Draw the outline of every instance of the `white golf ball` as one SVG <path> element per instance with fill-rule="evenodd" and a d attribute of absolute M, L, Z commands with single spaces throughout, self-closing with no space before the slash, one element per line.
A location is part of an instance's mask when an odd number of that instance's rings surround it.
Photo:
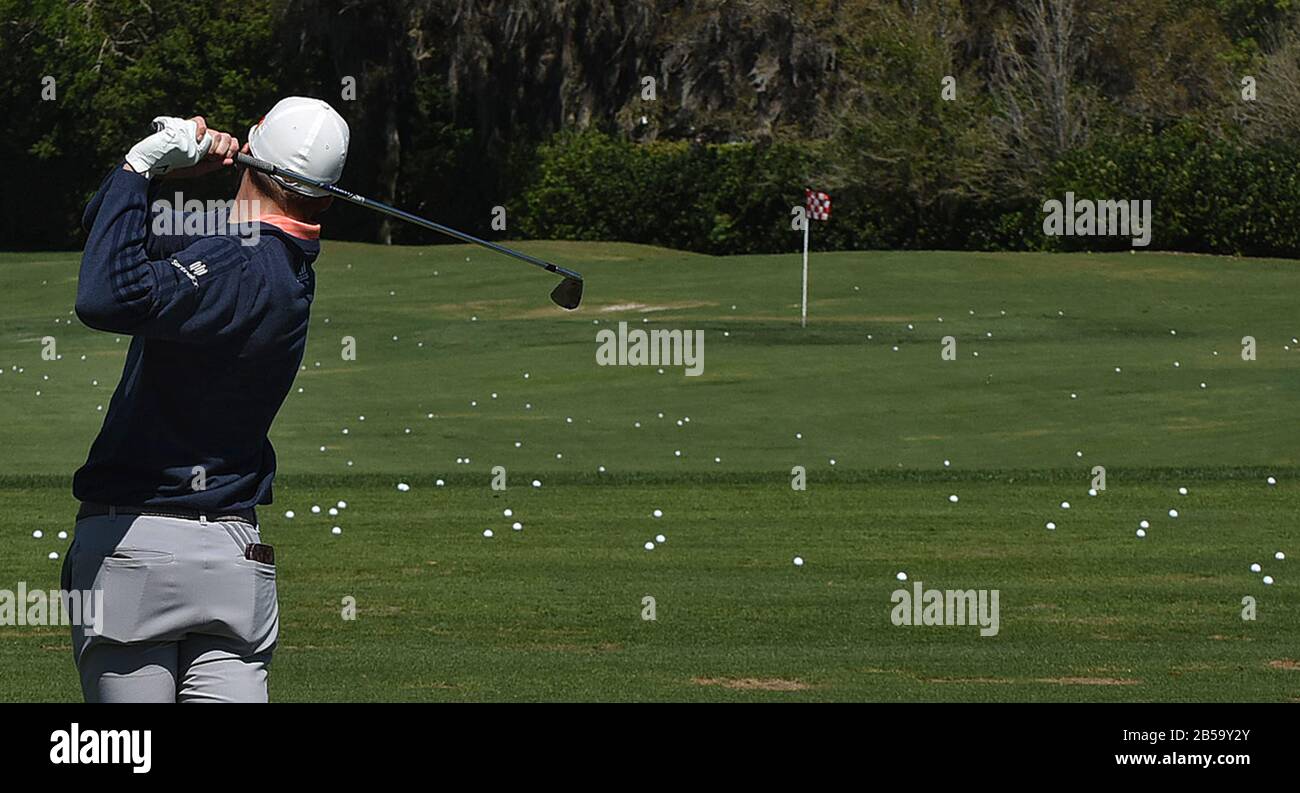
<path fill-rule="evenodd" d="M 1274 476 L 1270 476 L 1266 478 L 1266 483 L 1271 486 L 1276 485 L 1276 480 Z"/>
<path fill-rule="evenodd" d="M 284 517 L 287 519 L 292 519 L 295 517 L 295 513 L 293 510 L 289 510 L 284 513 Z"/>
<path fill-rule="evenodd" d="M 1280 551 L 1275 553 L 1275 559 L 1280 560 L 1284 560 L 1286 557 L 1284 553 Z M 61 539 L 63 534 L 61 531 Z"/>
<path fill-rule="evenodd" d="M 58 539 L 63 540 L 67 539 L 67 531 L 60 531 L 57 535 Z M 1282 558 L 1279 551 L 1279 557 L 1277 558 Z"/>
<path fill-rule="evenodd" d="M 1058 526 L 1053 522 L 1050 521 L 1046 523 L 1046 530 L 1055 530 Z"/>
<path fill-rule="evenodd" d="M 908 578 L 907 572 L 899 571 L 896 575 L 896 579 L 900 581 L 906 581 Z"/>
<path fill-rule="evenodd" d="M 322 511 L 319 505 L 313 505 L 309 510 L 314 514 L 318 514 Z"/>
<path fill-rule="evenodd" d="M 1185 487 L 1180 487 L 1178 490 L 1179 494 L 1185 496 L 1188 494 L 1188 489 Z"/>
<path fill-rule="evenodd" d="M 435 483 L 436 486 L 441 487 L 445 485 L 445 481 L 442 479 L 437 479 Z"/>
<path fill-rule="evenodd" d="M 666 536 L 662 534 L 657 534 L 655 540 L 656 542 L 661 544 L 666 542 Z"/>
<path fill-rule="evenodd" d="M 503 517 L 513 517 L 513 510 L 509 508 L 503 509 Z"/>
<path fill-rule="evenodd" d="M 1150 527 L 1149 521 L 1145 520 L 1141 520 L 1139 523 L 1140 527 L 1145 529 Z"/>
<path fill-rule="evenodd" d="M 331 507 L 328 511 L 328 516 L 338 516 L 339 511 L 336 507 Z"/>
<path fill-rule="evenodd" d="M 795 556 L 793 560 L 794 566 L 803 566 L 804 562 L 803 558 L 799 556 Z"/>
<path fill-rule="evenodd" d="M 661 518 L 663 514 L 662 510 L 658 509 L 654 509 L 652 515 L 656 518 Z"/>
<path fill-rule="evenodd" d="M 409 484 L 403 482 L 397 484 L 397 490 L 400 492 L 407 492 L 411 489 Z M 319 511 L 317 507 L 313 507 L 313 512 Z"/>
<path fill-rule="evenodd" d="M 39 530 L 32 531 L 32 537 L 40 540 L 43 536 L 43 531 Z"/>
<path fill-rule="evenodd" d="M 1070 509 L 1070 504 L 1068 501 L 1064 501 L 1060 503 L 1060 508 L 1065 509 Z"/>
<path fill-rule="evenodd" d="M 1170 509 L 1168 512 L 1168 516 L 1171 518 L 1176 518 L 1180 515 L 1176 509 Z"/>
<path fill-rule="evenodd" d="M 1259 573 L 1262 569 L 1261 565 L 1257 563 L 1252 563 L 1250 566 L 1250 571 L 1254 573 Z"/>
<path fill-rule="evenodd" d="M 331 529 L 331 533 L 336 536 L 341 535 L 342 531 L 341 527 L 336 526 Z"/>
<path fill-rule="evenodd" d="M 336 505 L 338 509 L 347 509 L 347 502 L 340 500 Z"/>
<path fill-rule="evenodd" d="M 482 535 L 486 538 L 491 538 L 494 536 L 494 532 L 490 529 L 485 529 Z"/>
<path fill-rule="evenodd" d="M 949 502 L 956 503 L 959 501 L 959 497 L 955 494 L 953 494 L 948 497 Z"/>
<path fill-rule="evenodd" d="M 655 546 L 653 542 L 647 541 L 644 545 L 644 549 L 647 551 L 652 551 Z"/>
<path fill-rule="evenodd" d="M 531 484 L 535 488 L 540 488 L 543 484 L 539 481 L 541 480 L 534 479 Z"/>
<path fill-rule="evenodd" d="M 59 558 L 59 554 L 56 552 L 50 552 L 47 557 L 51 560 L 56 560 Z M 1270 579 L 1267 583 L 1271 583 Z"/>
<path fill-rule="evenodd" d="M 1273 576 L 1265 575 L 1262 580 L 1265 585 L 1272 585 L 1274 582 Z M 56 558 L 53 554 L 50 558 Z"/>
<path fill-rule="evenodd" d="M 1138 529 L 1136 532 L 1136 536 L 1139 538 L 1144 538 L 1146 535 L 1146 531 L 1143 529 Z"/>
<path fill-rule="evenodd" d="M 1094 497 L 1098 495 L 1098 491 L 1095 489 L 1090 488 L 1088 491 L 1088 495 L 1092 497 Z"/>
<path fill-rule="evenodd" d="M 523 527 L 521 522 L 514 522 L 512 525 L 512 529 L 515 531 L 521 531 Z"/>

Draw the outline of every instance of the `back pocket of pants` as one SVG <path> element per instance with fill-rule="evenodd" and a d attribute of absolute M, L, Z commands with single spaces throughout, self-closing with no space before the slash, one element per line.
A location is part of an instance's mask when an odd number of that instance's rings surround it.
<path fill-rule="evenodd" d="M 103 590 L 103 637 L 118 642 L 126 642 L 163 639 L 174 630 L 175 598 L 178 585 L 173 576 L 175 557 L 170 553 L 142 549 L 118 548 L 97 561 L 79 556 L 75 564 L 98 562 L 98 571 L 94 573 L 93 589 Z"/>

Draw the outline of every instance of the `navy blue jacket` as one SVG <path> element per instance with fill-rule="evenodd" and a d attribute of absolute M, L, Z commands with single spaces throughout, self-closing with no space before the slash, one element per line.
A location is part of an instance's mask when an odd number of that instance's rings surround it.
<path fill-rule="evenodd" d="M 122 506 L 174 507 L 216 512 L 271 503 L 276 460 L 267 432 L 291 387 L 303 357 L 315 276 L 312 265 L 319 252 L 319 242 L 294 236 L 261 222 L 257 244 L 235 235 L 214 236 L 156 235 L 151 233 L 150 180 L 119 165 L 107 176 L 86 210 L 83 222 L 89 233 L 81 263 L 75 309 L 80 320 L 93 329 L 132 336 L 123 374 L 85 465 L 74 476 L 73 493 L 79 500 Z"/>

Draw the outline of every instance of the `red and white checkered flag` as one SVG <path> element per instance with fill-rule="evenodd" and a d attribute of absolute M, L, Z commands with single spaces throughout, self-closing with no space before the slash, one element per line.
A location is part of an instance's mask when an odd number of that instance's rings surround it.
<path fill-rule="evenodd" d="M 828 221 L 831 215 L 831 198 L 827 193 L 819 191 L 814 191 L 810 189 L 805 189 L 806 207 L 810 218 L 822 221 Z"/>

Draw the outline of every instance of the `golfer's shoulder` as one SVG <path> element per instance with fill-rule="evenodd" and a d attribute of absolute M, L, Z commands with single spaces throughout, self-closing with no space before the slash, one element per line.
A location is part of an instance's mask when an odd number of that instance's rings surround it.
<path fill-rule="evenodd" d="M 242 245 L 237 237 L 222 235 L 197 237 L 187 246 L 173 254 L 170 260 L 172 266 L 194 276 L 201 283 L 203 278 L 238 272 L 246 275 L 255 273 L 261 269 L 256 262 L 255 246 Z"/>

